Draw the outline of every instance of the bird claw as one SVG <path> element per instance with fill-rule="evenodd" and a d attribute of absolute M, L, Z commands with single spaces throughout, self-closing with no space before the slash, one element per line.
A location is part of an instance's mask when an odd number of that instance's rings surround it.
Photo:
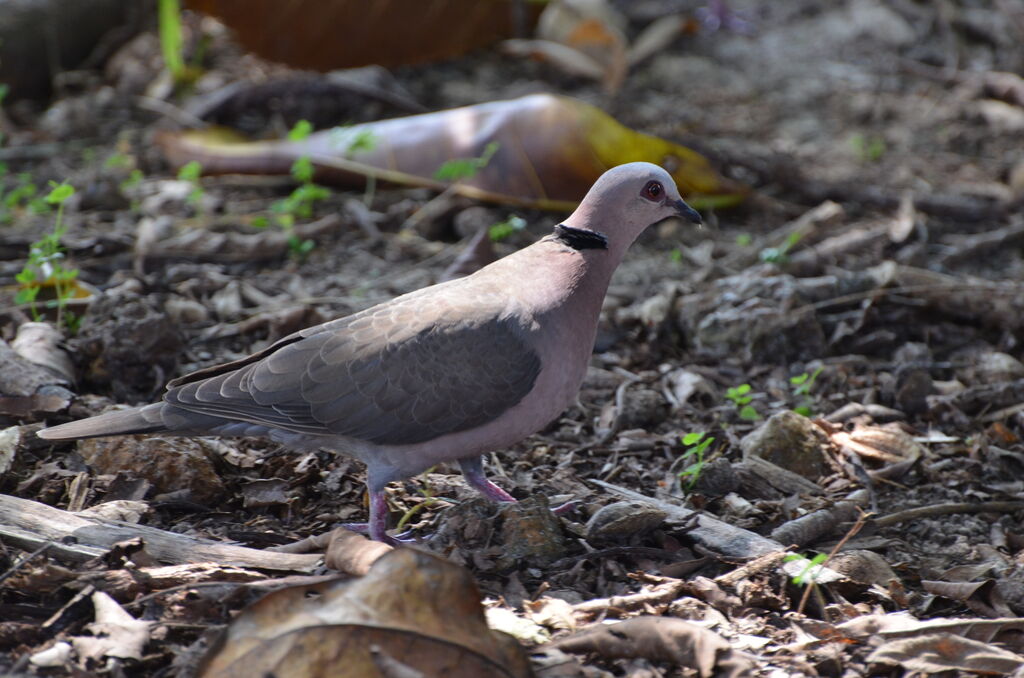
<path fill-rule="evenodd" d="M 393 536 L 385 533 L 377 540 L 392 546 L 398 546 L 416 543 L 418 540 L 414 538 L 412 530 L 407 530 L 399 534 Z M 360 534 L 372 537 L 369 523 L 341 523 L 339 526 L 350 531 Z"/>
<path fill-rule="evenodd" d="M 581 501 L 573 499 L 550 509 L 552 513 L 558 516 L 563 516 L 566 514 L 570 513 L 582 505 Z"/>

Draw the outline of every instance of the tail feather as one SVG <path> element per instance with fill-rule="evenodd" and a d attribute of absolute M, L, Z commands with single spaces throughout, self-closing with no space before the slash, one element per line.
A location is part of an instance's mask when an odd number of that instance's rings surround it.
<path fill-rule="evenodd" d="M 90 438 L 138 433 L 154 433 L 167 431 L 161 413 L 164 403 L 156 403 L 148 406 L 109 412 L 96 416 L 40 430 L 36 435 L 47 440 L 66 440 Z"/>

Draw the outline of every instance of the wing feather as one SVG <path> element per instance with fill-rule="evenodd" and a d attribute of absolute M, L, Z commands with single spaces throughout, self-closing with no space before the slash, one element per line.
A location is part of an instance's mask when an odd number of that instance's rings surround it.
<path fill-rule="evenodd" d="M 488 312 L 470 308 L 470 321 L 449 302 L 440 305 L 429 321 L 415 311 L 411 300 L 400 300 L 299 333 L 264 351 L 259 358 L 238 360 L 233 371 L 213 367 L 201 372 L 206 378 L 183 377 L 165 394 L 166 401 L 193 411 L 299 433 L 348 436 L 379 444 L 411 444 L 479 426 L 501 415 L 530 392 L 541 369 L 539 355 L 530 347 L 528 323 L 494 309 Z"/>

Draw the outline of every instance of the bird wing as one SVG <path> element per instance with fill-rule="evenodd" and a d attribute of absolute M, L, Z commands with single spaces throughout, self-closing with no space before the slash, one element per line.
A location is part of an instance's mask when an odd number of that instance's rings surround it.
<path fill-rule="evenodd" d="M 491 303 L 489 310 L 452 303 L 452 295 L 401 299 L 285 338 L 262 353 L 232 364 L 234 369 L 217 366 L 172 382 L 164 400 L 186 410 L 312 435 L 343 435 L 383 445 L 413 444 L 485 424 L 501 415 L 530 392 L 542 366 L 538 355 L 527 342 L 525 321 Z M 424 303 L 436 306 L 426 313 L 418 310 Z"/>

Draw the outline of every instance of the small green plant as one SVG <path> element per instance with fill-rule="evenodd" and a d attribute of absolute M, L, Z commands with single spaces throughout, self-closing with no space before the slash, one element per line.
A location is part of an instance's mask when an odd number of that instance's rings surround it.
<path fill-rule="evenodd" d="M 812 416 L 813 412 L 812 406 L 814 402 L 810 395 L 815 383 L 816 379 L 823 370 L 821 365 L 810 374 L 806 372 L 790 378 L 790 383 L 793 389 L 793 395 L 801 399 L 801 404 L 794 408 L 794 412 L 806 417 Z"/>
<path fill-rule="evenodd" d="M 131 170 L 127 178 L 120 183 L 120 188 L 124 191 L 129 191 L 139 186 L 143 180 L 144 176 L 141 170 L 137 168 Z"/>
<path fill-rule="evenodd" d="M 753 398 L 750 394 L 752 389 L 748 382 L 741 385 L 727 389 L 725 396 L 728 400 L 732 401 L 737 408 L 739 417 L 744 420 L 751 421 L 755 421 L 761 418 L 759 414 L 754 407 L 750 404 Z"/>
<path fill-rule="evenodd" d="M 175 83 L 182 83 L 185 78 L 185 66 L 182 54 L 182 24 L 179 0 L 159 0 L 158 15 L 161 49 L 165 64 Z"/>
<path fill-rule="evenodd" d="M 887 146 L 885 141 L 882 137 L 873 135 L 867 136 L 859 133 L 853 135 L 849 141 L 850 146 L 853 151 L 862 162 L 878 162 L 887 151 Z"/>
<path fill-rule="evenodd" d="M 126 169 L 134 164 L 133 159 L 128 154 L 118 152 L 110 155 L 104 162 L 104 168 L 110 170 Z"/>
<path fill-rule="evenodd" d="M 806 584 L 814 584 L 816 575 L 811 573 L 813 570 L 824 563 L 828 558 L 828 554 L 820 553 L 814 556 L 806 558 L 808 562 L 800 573 L 792 578 L 792 582 L 798 586 L 802 586 Z M 784 562 L 790 562 L 798 560 L 804 560 L 805 557 L 797 554 L 791 554 L 784 557 Z"/>
<path fill-rule="evenodd" d="M 683 435 L 681 439 L 682 444 L 686 447 L 682 455 L 682 460 L 691 462 L 677 474 L 679 478 L 688 478 L 687 489 L 692 489 L 696 484 L 702 472 L 705 462 L 705 454 L 707 449 L 715 440 L 714 436 L 709 436 L 704 432 L 694 432 Z"/>
<path fill-rule="evenodd" d="M 670 251 L 669 255 L 670 261 L 676 264 L 681 264 L 683 260 L 683 254 L 681 248 L 677 247 Z"/>
<path fill-rule="evenodd" d="M 74 295 L 78 270 L 64 266 L 64 249 L 60 242 L 67 229 L 63 222 L 64 203 L 76 192 L 70 184 L 51 182 L 51 191 L 44 199 L 47 204 L 56 206 L 57 211 L 53 230 L 32 245 L 25 266 L 16 276 L 16 280 L 21 286 L 14 301 L 19 304 L 29 304 L 34 319 L 39 320 L 41 316 L 36 305 L 37 298 L 44 284 L 53 284 L 55 298 L 46 302 L 46 308 L 57 308 L 57 324 L 65 324 L 74 332 L 79 321 L 72 313 L 64 311 L 67 303 Z"/>
<path fill-rule="evenodd" d="M 505 220 L 491 225 L 488 230 L 488 234 L 491 241 L 495 242 L 499 242 L 524 229 L 526 225 L 526 221 L 522 218 L 515 215 L 511 215 Z"/>
<path fill-rule="evenodd" d="M 474 158 L 459 158 L 446 161 L 435 173 L 434 178 L 440 181 L 455 182 L 474 177 L 481 170 L 486 167 L 501 145 L 496 142 L 492 142 L 487 144 L 481 156 Z"/>
<path fill-rule="evenodd" d="M 740 247 L 748 247 L 753 244 L 753 237 L 749 234 L 745 233 L 741 233 L 736 236 L 735 241 L 736 245 Z"/>
<path fill-rule="evenodd" d="M 200 182 L 200 178 L 202 174 L 202 164 L 194 160 L 187 163 L 180 168 L 177 177 L 179 180 L 186 181 L 192 184 L 192 189 L 186 198 L 186 202 L 194 207 L 198 213 L 201 213 L 201 206 L 202 200 L 205 194 Z"/>
<path fill-rule="evenodd" d="M 357 154 L 373 150 L 378 145 L 378 138 L 372 131 L 364 129 L 355 129 L 350 126 L 337 126 L 330 132 L 329 146 L 342 152 L 346 159 L 353 159 Z M 368 206 L 372 204 L 376 189 L 376 177 L 372 174 L 366 174 L 366 186 L 363 198 L 364 204 Z"/>
<path fill-rule="evenodd" d="M 330 147 L 340 152 L 347 158 L 351 158 L 360 153 L 372 150 L 377 146 L 378 138 L 372 131 L 363 129 L 356 129 L 350 126 L 344 125 L 335 127 L 331 130 L 329 143 Z"/>
<path fill-rule="evenodd" d="M 301 141 L 309 137 L 313 131 L 313 125 L 307 120 L 301 118 L 286 135 L 289 141 Z"/>
<path fill-rule="evenodd" d="M 434 491 L 429 482 L 430 474 L 434 472 L 437 466 L 428 469 L 419 476 L 423 484 L 417 488 L 420 494 L 424 497 L 424 501 L 414 505 L 403 514 L 396 526 L 397 533 L 402 533 L 406 525 L 414 518 L 417 513 L 430 508 L 438 504 L 439 500 L 435 495 Z M 454 501 L 447 498 L 445 501 Z"/>
<path fill-rule="evenodd" d="M 759 254 L 760 260 L 767 263 L 771 263 L 782 264 L 788 261 L 788 252 L 799 243 L 803 236 L 802 234 L 795 232 L 789 234 L 785 242 L 780 247 L 768 247 L 762 250 Z"/>
<path fill-rule="evenodd" d="M 287 197 L 274 203 L 271 207 L 275 223 L 287 233 L 289 249 L 294 257 L 303 258 L 316 246 L 312 239 L 301 239 L 295 233 L 295 224 L 297 219 L 308 219 L 312 217 L 314 204 L 329 197 L 330 190 L 314 183 L 315 168 L 310 157 L 304 154 L 295 160 L 290 169 L 291 175 L 300 184 Z M 300 141 L 308 137 L 312 132 L 312 126 L 307 120 L 300 120 L 287 135 L 291 141 Z M 257 218 L 252 221 L 254 227 L 266 227 L 271 222 L 264 218 Z"/>

